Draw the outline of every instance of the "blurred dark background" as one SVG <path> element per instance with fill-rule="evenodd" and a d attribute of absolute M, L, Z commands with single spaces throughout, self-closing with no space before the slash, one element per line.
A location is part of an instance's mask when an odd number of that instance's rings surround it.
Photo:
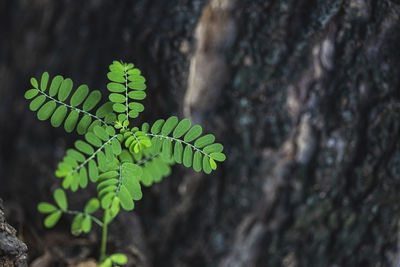
<path fill-rule="evenodd" d="M 128 253 L 130 266 L 222 266 L 399 266 L 400 172 L 400 71 L 400 2 L 393 0 L 198 0 L 75 1 L 29 0 L 1 0 L 0 7 L 0 192 L 8 222 L 18 230 L 18 237 L 28 245 L 31 266 L 76 266 L 85 259 L 96 258 L 99 245 L 98 232 L 75 239 L 69 235 L 69 218 L 65 217 L 54 230 L 46 230 L 42 225 L 43 217 L 36 212 L 37 202 L 51 200 L 52 191 L 61 183 L 53 176 L 57 163 L 78 136 L 51 127 L 49 122 L 39 122 L 23 97 L 32 76 L 39 77 L 44 71 L 69 77 L 78 85 L 83 83 L 106 94 L 108 65 L 115 59 L 133 63 L 142 70 L 148 85 L 145 109 L 137 123 L 175 115 L 183 117 L 183 110 L 190 108 L 192 116 L 224 144 L 227 161 L 212 175 L 200 175 L 176 165 L 171 176 L 144 191 L 144 196 L 133 212 L 123 214 L 110 230 L 109 250 Z M 78 207 L 94 191 L 68 195 L 72 206 Z M 192 103 L 184 100 L 191 91 L 202 90 Z"/>

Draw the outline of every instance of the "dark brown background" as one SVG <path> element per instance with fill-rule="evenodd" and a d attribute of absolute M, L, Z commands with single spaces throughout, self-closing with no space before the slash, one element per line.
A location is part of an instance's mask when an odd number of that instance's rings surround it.
<path fill-rule="evenodd" d="M 144 198 L 137 203 L 135 211 L 122 215 L 110 232 L 110 251 L 125 251 L 138 266 L 342 266 L 389 266 L 398 262 L 400 205 L 400 89 L 400 2 L 390 0 L 241 0 L 232 13 L 238 25 L 237 37 L 231 50 L 227 51 L 227 62 L 231 74 L 213 109 L 205 113 L 204 126 L 216 134 L 219 141 L 225 145 L 228 159 L 213 175 L 201 177 L 182 167 L 174 167 L 173 175 L 144 192 Z M 73 78 L 75 84 L 87 83 L 91 89 L 105 90 L 107 67 L 115 58 L 133 62 L 142 70 L 148 81 L 148 94 L 143 120 L 150 121 L 177 113 L 181 118 L 191 55 L 194 50 L 194 30 L 207 0 L 70 1 L 34 0 L 1 0 L 0 6 L 0 193 L 10 223 L 19 230 L 30 251 L 30 261 L 42 256 L 46 250 L 50 251 L 53 266 L 61 266 L 88 257 L 96 257 L 98 248 L 96 234 L 80 238 L 80 243 L 69 237 L 67 216 L 53 231 L 45 230 L 41 223 L 42 218 L 36 211 L 36 203 L 50 200 L 50 193 L 60 183 L 53 175 L 57 163 L 77 136 L 52 128 L 48 122 L 39 122 L 23 97 L 31 76 L 38 76 L 44 71 Z M 70 194 L 70 203 L 78 207 L 87 196 Z"/>

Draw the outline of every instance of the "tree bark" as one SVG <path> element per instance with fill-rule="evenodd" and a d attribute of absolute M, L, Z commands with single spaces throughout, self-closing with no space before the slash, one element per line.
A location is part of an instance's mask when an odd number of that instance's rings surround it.
<path fill-rule="evenodd" d="M 27 266 L 27 246 L 21 241 L 17 238 L 16 234 L 16 230 L 5 221 L 5 217 L 4 213 L 2 200 L 0 198 L 0 266 L 7 267 L 23 267 Z"/>
<path fill-rule="evenodd" d="M 173 175 L 144 192 L 144 198 L 135 206 L 144 230 L 137 234 L 144 243 L 146 264 L 156 266 L 221 266 L 380 266 L 395 265 L 399 263 L 400 175 L 400 78 L 399 74 L 400 64 L 400 2 L 393 0 L 239 0 L 207 0 L 69 1 L 19 1 L 0 2 L 0 47 L 0 78 L 2 85 L 0 92 L 0 125 L 8 125 L 2 129 L 0 164 L 0 181 L 0 197 L 20 203 L 30 223 L 38 221 L 34 203 L 50 199 L 51 186 L 57 182 L 52 174 L 57 162 L 77 136 L 69 136 L 45 123 L 34 120 L 23 98 L 30 77 L 47 70 L 53 75 L 60 74 L 96 89 L 105 87 L 107 66 L 114 59 L 133 61 L 143 72 L 148 82 L 148 97 L 143 122 L 187 111 L 226 147 L 227 161 L 210 177 L 176 167 Z"/>

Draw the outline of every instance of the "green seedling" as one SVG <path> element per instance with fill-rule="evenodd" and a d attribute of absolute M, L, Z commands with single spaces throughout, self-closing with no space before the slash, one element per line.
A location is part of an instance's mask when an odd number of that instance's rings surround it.
<path fill-rule="evenodd" d="M 71 233 L 76 236 L 91 231 L 93 222 L 102 228 L 102 234 L 99 261 L 102 267 L 124 265 L 127 261 L 126 255 L 119 253 L 108 255 L 106 251 L 108 226 L 119 213 L 121 208 L 127 211 L 134 210 L 134 202 L 142 198 L 141 186 L 148 187 L 171 174 L 171 165 L 177 163 L 208 174 L 217 168 L 217 162 L 224 162 L 223 146 L 219 143 L 215 143 L 215 137 L 211 134 L 202 135 L 202 128 L 199 124 L 192 126 L 189 119 L 180 120 L 175 116 L 155 121 L 152 125 L 144 123 L 140 126 L 131 123 L 145 108 L 139 101 L 146 97 L 145 78 L 141 75 L 141 71 L 132 64 L 114 61 L 109 67 L 107 88 L 109 92 L 108 101 L 100 105 L 102 94 L 99 90 L 89 91 L 88 85 L 81 85 L 74 90 L 72 80 L 58 75 L 50 79 L 49 74 L 44 71 L 39 82 L 36 78 L 31 78 L 32 89 L 26 91 L 25 98 L 30 100 L 30 109 L 37 113 L 38 120 L 49 120 L 53 127 L 63 126 L 67 133 L 75 131 L 84 137 L 75 142 L 73 148 L 67 150 L 55 173 L 56 177 L 62 179 L 61 187 L 54 191 L 55 205 L 47 202 L 39 203 L 38 210 L 47 215 L 44 220 L 45 227 L 50 228 L 56 225 L 63 214 L 74 216 L 71 225 Z M 82 211 L 69 210 L 65 190 L 76 192 L 79 188 L 86 189 L 91 182 L 97 189 L 97 196 L 88 200 Z M 101 211 L 103 215 L 102 220 L 96 217 Z"/>

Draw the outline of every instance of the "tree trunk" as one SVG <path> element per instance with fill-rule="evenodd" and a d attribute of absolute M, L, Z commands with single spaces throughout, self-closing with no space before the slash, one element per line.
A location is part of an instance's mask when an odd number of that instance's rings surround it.
<path fill-rule="evenodd" d="M 0 124 L 6 126 L 2 129 L 0 166 L 0 196 L 24 207 L 25 220 L 36 223 L 30 226 L 41 232 L 34 203 L 50 199 L 51 186 L 58 182 L 53 175 L 56 164 L 76 138 L 35 119 L 23 97 L 30 77 L 47 70 L 53 75 L 60 74 L 73 79 L 75 84 L 86 83 L 93 89 L 105 88 L 107 67 L 114 59 L 133 61 L 143 72 L 148 82 L 148 97 L 143 122 L 184 112 L 211 132 L 216 132 L 217 140 L 225 145 L 228 160 L 213 175 L 207 176 L 176 167 L 171 177 L 144 191 L 144 199 L 137 203 L 135 211 L 142 223 L 145 248 L 146 262 L 155 266 L 221 266 L 400 266 L 400 243 L 398 223 L 400 216 L 400 89 L 400 52 L 400 2 L 393 0 L 237 0 L 207 0 L 69 1 L 9 1 L 0 3 L 0 52 L 0 81 Z"/>

